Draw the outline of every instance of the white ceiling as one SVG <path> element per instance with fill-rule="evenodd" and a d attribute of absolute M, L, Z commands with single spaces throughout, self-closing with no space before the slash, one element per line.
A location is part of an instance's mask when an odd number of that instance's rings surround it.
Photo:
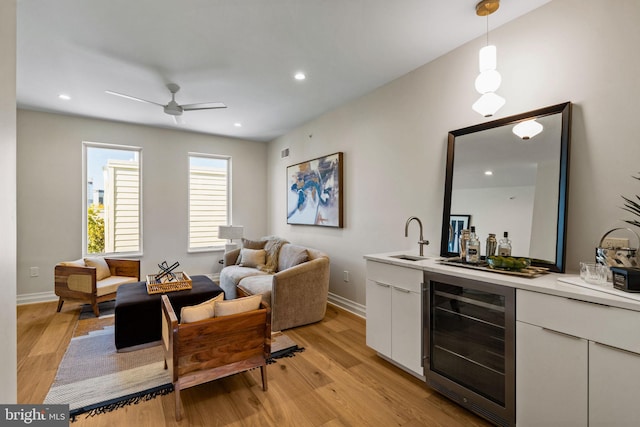
<path fill-rule="evenodd" d="M 56 0 L 18 0 L 17 87 L 18 107 L 194 131 L 260 141 L 271 140 L 321 114 L 377 88 L 485 33 L 487 19 L 476 16 L 474 0 Z M 178 103 L 225 102 L 227 109 L 184 112 L 184 125 L 178 125 L 156 105 L 141 103 L 107 94 L 106 89 L 165 104 L 171 99 L 165 84 L 179 83 Z M 495 28 L 546 3 L 551 0 L 503 0 L 499 10 L 489 18 L 490 28 Z M 307 79 L 301 82 L 292 79 L 296 71 L 305 71 Z M 58 99 L 61 92 L 72 97 L 68 102 Z"/>

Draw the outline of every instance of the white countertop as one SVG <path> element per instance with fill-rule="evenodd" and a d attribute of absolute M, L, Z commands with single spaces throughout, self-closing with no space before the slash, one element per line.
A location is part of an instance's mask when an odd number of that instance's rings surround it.
<path fill-rule="evenodd" d="M 418 255 L 405 251 L 391 252 L 365 255 L 364 259 L 378 262 L 430 272 L 453 275 L 459 277 L 488 282 L 500 285 L 559 296 L 636 311 L 640 311 L 640 294 L 628 293 L 614 289 L 610 283 L 602 286 L 588 284 L 576 275 L 553 273 L 546 274 L 533 278 L 523 277 L 447 265 L 438 263 L 439 256 L 425 255 L 426 259 L 417 261 L 402 260 L 390 256 L 397 255 Z"/>

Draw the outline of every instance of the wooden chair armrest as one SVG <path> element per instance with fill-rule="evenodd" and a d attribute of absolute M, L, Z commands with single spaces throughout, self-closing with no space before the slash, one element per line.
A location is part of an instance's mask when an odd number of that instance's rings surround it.
<path fill-rule="evenodd" d="M 162 309 L 162 343 L 164 351 L 165 365 L 165 369 L 170 368 L 170 372 L 174 383 L 178 378 L 178 358 L 176 354 L 176 339 L 179 329 L 178 319 L 167 295 L 161 295 Z"/>

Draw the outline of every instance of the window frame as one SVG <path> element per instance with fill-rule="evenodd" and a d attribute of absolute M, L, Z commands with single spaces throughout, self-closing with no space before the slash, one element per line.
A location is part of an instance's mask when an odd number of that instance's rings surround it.
<path fill-rule="evenodd" d="M 100 256 L 135 257 L 143 255 L 143 234 L 144 229 L 143 224 L 143 170 L 142 147 L 129 145 L 83 141 L 82 144 L 82 251 L 83 257 Z M 88 196 L 87 192 L 88 182 L 88 148 L 96 148 L 137 152 L 138 160 L 138 190 L 139 194 L 138 201 L 138 210 L 139 214 L 138 223 L 139 231 L 138 235 L 139 241 L 138 251 L 116 252 L 88 253 L 88 217 L 87 213 L 88 205 Z"/>
<path fill-rule="evenodd" d="M 232 156 L 226 155 L 197 152 L 187 152 L 187 190 L 186 194 L 187 202 L 187 234 L 186 239 L 187 253 L 194 253 L 217 252 L 225 249 L 225 243 L 218 245 L 202 247 L 191 247 L 191 205 L 190 201 L 191 197 L 191 157 L 207 159 L 224 160 L 227 162 L 227 174 L 226 181 L 227 195 L 226 208 L 227 224 L 231 224 L 232 212 Z"/>

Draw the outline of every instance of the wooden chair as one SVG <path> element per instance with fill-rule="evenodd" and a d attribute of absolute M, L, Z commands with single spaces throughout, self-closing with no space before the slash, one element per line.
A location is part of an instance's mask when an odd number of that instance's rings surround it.
<path fill-rule="evenodd" d="M 98 303 L 115 299 L 118 286 L 125 283 L 138 282 L 140 278 L 140 260 L 134 260 L 116 259 L 104 258 L 112 275 L 102 280 L 97 280 L 96 267 L 78 265 L 82 260 L 67 263 L 63 262 L 56 265 L 54 269 L 55 293 L 59 298 L 57 313 L 61 310 L 64 300 L 77 300 L 86 301 L 91 304 L 95 317 L 99 316 Z"/>
<path fill-rule="evenodd" d="M 258 367 L 261 369 L 263 391 L 267 391 L 267 377 L 266 368 L 267 360 L 270 356 L 270 338 L 271 332 L 270 317 L 270 308 L 263 301 L 259 309 L 243 313 L 220 317 L 211 318 L 192 323 L 180 324 L 167 296 L 162 294 L 162 338 L 165 355 L 165 369 L 170 369 L 171 379 L 174 386 L 175 400 L 175 417 L 178 422 L 182 417 L 180 390 Z"/>

